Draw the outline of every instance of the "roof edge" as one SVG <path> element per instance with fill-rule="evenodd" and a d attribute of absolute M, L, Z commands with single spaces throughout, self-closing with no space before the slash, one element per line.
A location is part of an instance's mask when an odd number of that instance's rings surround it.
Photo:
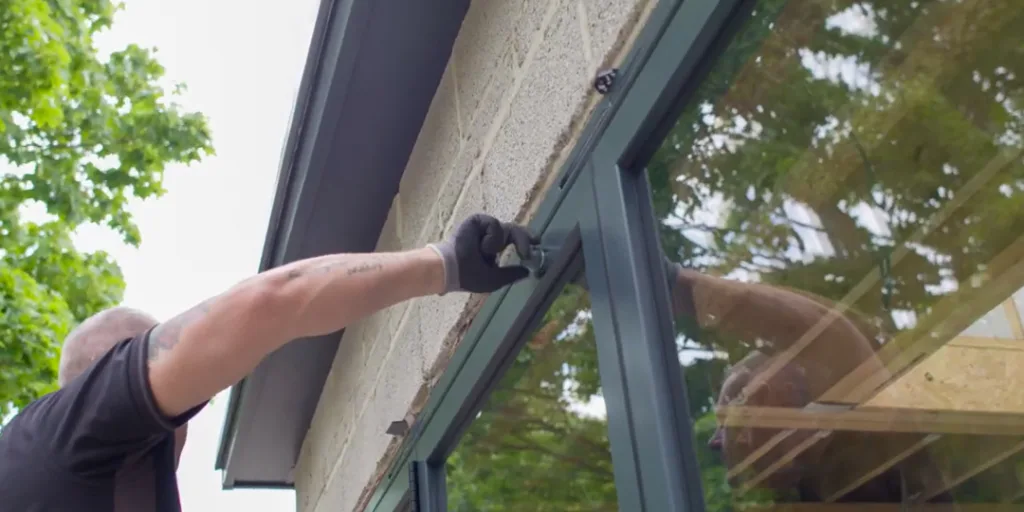
<path fill-rule="evenodd" d="M 368 0 L 321 0 L 318 14 L 311 36 L 306 61 L 290 118 L 290 124 L 282 149 L 274 196 L 258 272 L 266 271 L 278 265 L 280 260 L 284 213 L 294 202 L 301 187 L 293 186 L 296 155 L 305 140 L 312 96 L 318 92 L 324 67 L 323 58 L 328 41 L 334 36 L 345 32 L 344 27 L 340 30 L 332 26 L 337 4 L 352 4 Z M 247 378 L 231 387 L 225 420 L 222 428 L 215 465 L 216 470 L 225 470 L 236 430 L 236 425 L 241 393 Z M 226 489 L 232 487 L 225 482 Z"/>
<path fill-rule="evenodd" d="M 300 258 L 340 252 L 366 252 L 374 249 L 438 86 L 449 61 L 470 1 L 458 0 L 443 10 L 429 3 L 409 3 L 404 0 L 322 0 L 281 155 L 279 174 L 259 270 L 263 271 Z M 295 466 L 341 338 L 341 332 L 293 341 L 265 358 L 254 370 L 231 389 L 215 465 L 222 473 L 222 488 L 254 487 L 294 488 Z M 410 93 L 407 83 L 421 85 Z M 358 218 L 354 223 L 335 220 Z"/>

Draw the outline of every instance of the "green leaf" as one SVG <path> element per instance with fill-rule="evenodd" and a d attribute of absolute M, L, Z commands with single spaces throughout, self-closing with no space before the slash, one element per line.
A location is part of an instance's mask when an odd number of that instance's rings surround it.
<path fill-rule="evenodd" d="M 110 26 L 119 5 L 107 0 L 6 0 L 0 11 L 0 296 L 0 417 L 55 388 L 59 343 L 75 323 L 122 300 L 124 284 L 120 270 L 106 253 L 82 253 L 75 248 L 69 235 L 87 222 L 112 228 L 131 246 L 141 243 L 141 235 L 127 208 L 130 198 L 150 198 L 163 194 L 163 173 L 169 165 L 194 163 L 213 152 L 207 122 L 202 114 L 183 110 L 175 100 L 185 86 L 176 84 L 169 92 L 160 85 L 164 70 L 151 51 L 133 44 L 102 59 L 92 42 L 96 34 Z M 19 214 L 26 206 L 43 205 L 50 219 L 25 219 Z"/>

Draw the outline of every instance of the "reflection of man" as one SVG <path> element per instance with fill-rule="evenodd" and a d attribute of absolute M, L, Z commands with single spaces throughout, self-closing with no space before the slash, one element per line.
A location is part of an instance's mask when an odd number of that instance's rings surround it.
<path fill-rule="evenodd" d="M 671 284 L 674 313 L 694 320 L 700 328 L 759 347 L 729 369 L 716 402 L 717 407 L 740 403 L 751 406 L 802 408 L 823 394 L 851 371 L 866 361 L 878 361 L 874 354 L 879 347 L 874 327 L 848 315 L 830 315 L 832 308 L 827 300 L 800 292 L 760 283 L 746 283 L 710 276 L 666 261 L 666 267 Z M 759 485 L 789 495 L 795 494 L 803 501 L 817 501 L 818 480 L 826 474 L 843 474 L 825 471 L 832 447 L 831 438 L 805 451 L 793 461 L 775 471 Z M 724 428 L 719 426 L 710 440 L 710 448 L 720 450 L 727 468 L 733 468 L 779 433 L 779 429 Z M 890 484 L 899 477 L 890 472 L 847 498 L 859 501 L 900 501 L 899 489 Z M 771 451 L 773 455 L 759 457 L 749 470 L 754 474 L 761 473 L 778 459 L 778 455 L 790 452 L 808 437 L 789 436 Z M 794 354 L 787 354 L 788 362 L 775 369 L 772 364 L 799 339 L 805 347 Z M 761 380 L 761 385 L 747 389 L 754 379 Z"/>

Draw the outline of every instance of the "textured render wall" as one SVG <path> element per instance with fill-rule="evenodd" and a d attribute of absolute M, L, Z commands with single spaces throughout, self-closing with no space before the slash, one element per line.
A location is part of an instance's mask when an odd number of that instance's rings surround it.
<path fill-rule="evenodd" d="M 378 252 L 414 248 L 445 236 L 470 213 L 483 211 L 505 220 L 526 221 L 547 181 L 567 154 L 598 98 L 589 85 L 597 71 L 620 60 L 653 4 L 652 0 L 474 0 L 462 27 L 450 61 L 434 99 L 378 244 Z M 346 330 L 295 469 L 299 512 L 362 510 L 398 448 L 399 441 L 384 433 L 390 422 L 418 414 L 483 298 L 454 293 L 444 297 L 431 297 L 396 306 Z"/>

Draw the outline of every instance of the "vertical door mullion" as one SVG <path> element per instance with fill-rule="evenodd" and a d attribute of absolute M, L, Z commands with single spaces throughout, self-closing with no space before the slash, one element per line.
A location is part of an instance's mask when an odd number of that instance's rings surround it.
<path fill-rule="evenodd" d="M 415 512 L 445 512 L 447 508 L 445 468 L 443 462 L 439 465 L 434 465 L 426 461 L 417 460 L 410 463 L 410 483 L 414 493 L 413 500 L 416 505 Z"/>
<path fill-rule="evenodd" d="M 637 466 L 633 428 L 631 422 L 625 381 L 622 370 L 622 349 L 612 313 L 613 309 L 608 281 L 609 269 L 606 263 L 602 240 L 603 235 L 593 194 L 593 167 L 589 161 L 582 171 L 574 187 L 587 192 L 588 199 L 578 211 L 581 241 L 585 265 L 585 274 L 591 301 L 592 319 L 599 365 L 599 373 L 607 414 L 607 428 L 619 510 L 637 511 L 652 510 L 644 507 L 640 475 Z"/>
<path fill-rule="evenodd" d="M 646 150 L 657 145 L 659 129 L 684 93 L 694 88 L 721 32 L 745 0 L 712 0 L 701 2 L 683 1 L 650 54 L 590 156 L 590 177 L 596 204 L 596 225 L 587 256 L 589 280 L 591 263 L 600 257 L 601 287 L 601 301 L 594 300 L 595 328 L 599 343 L 617 345 L 621 387 L 624 391 L 636 484 L 642 508 L 635 510 L 704 512 L 704 500 L 682 374 L 675 349 L 662 257 L 646 174 L 641 172 Z"/>
<path fill-rule="evenodd" d="M 698 478 L 695 488 L 690 470 L 694 453 L 688 423 L 678 424 L 686 401 L 680 401 L 680 383 L 673 381 L 679 370 L 668 368 L 676 360 L 666 361 L 666 334 L 660 324 L 659 305 L 652 290 L 657 273 L 652 272 L 638 197 L 638 187 L 646 186 L 646 177 L 641 173 L 621 173 L 611 159 L 600 159 L 600 154 L 594 153 L 593 183 L 601 245 L 607 290 L 606 314 L 613 324 L 602 329 L 596 325 L 599 314 L 594 312 L 597 338 L 615 336 L 607 342 L 617 344 L 632 433 L 634 456 L 645 511 L 700 511 L 703 500 Z"/>

